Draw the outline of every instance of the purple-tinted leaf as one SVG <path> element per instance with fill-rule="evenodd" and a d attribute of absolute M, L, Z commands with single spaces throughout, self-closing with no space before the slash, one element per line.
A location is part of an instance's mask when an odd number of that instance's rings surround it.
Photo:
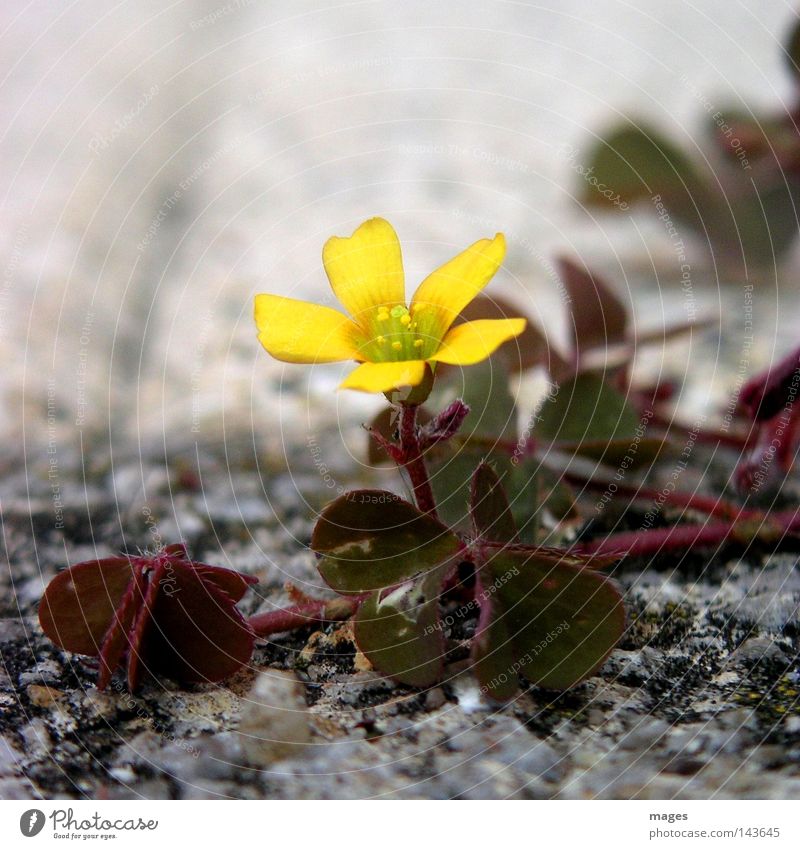
<path fill-rule="evenodd" d="M 164 672 L 182 681 L 221 680 L 249 659 L 254 638 L 252 631 L 234 605 L 254 579 L 223 568 L 190 562 L 184 545 L 172 545 L 151 556 L 110 558 L 78 564 L 57 576 L 49 585 L 40 604 L 40 621 L 47 636 L 67 650 L 100 657 L 98 688 L 106 688 L 115 670 L 125 663 L 130 690 L 136 689 L 146 669 Z"/>
<path fill-rule="evenodd" d="M 54 643 L 71 652 L 93 656 L 98 654 L 115 612 L 131 580 L 132 568 L 130 561 L 122 556 L 80 563 L 58 574 L 48 586 L 39 605 L 39 619 L 43 631 Z"/>
<path fill-rule="evenodd" d="M 229 677 L 250 660 L 255 638 L 253 631 L 229 598 L 215 583 L 209 582 L 186 562 L 175 562 L 166 567 L 160 578 L 162 584 L 152 609 L 152 616 L 143 638 L 142 654 L 150 670 L 186 682 L 216 682 Z"/>
<path fill-rule="evenodd" d="M 211 582 L 235 603 L 239 601 L 245 594 L 250 586 L 258 582 L 258 579 L 253 576 L 249 576 L 228 568 L 220 567 L 190 560 L 185 544 L 172 544 L 164 547 L 161 557 L 168 556 L 169 562 L 182 561 L 187 564 L 205 580 Z"/>
<path fill-rule="evenodd" d="M 356 490 L 337 499 L 323 510 L 312 535 L 311 548 L 324 558 L 317 566 L 326 582 L 340 594 L 359 594 L 385 588 L 410 579 L 449 559 L 463 547 L 457 537 L 442 524 L 391 492 L 379 490 Z"/>
<path fill-rule="evenodd" d="M 494 470 L 487 463 L 480 463 L 472 478 L 470 498 L 470 511 L 475 537 L 509 543 L 516 540 L 518 532 L 503 485 Z"/>
<path fill-rule="evenodd" d="M 165 561 L 161 557 L 157 557 L 136 576 L 142 591 L 142 601 L 138 606 L 128 634 L 129 646 L 127 654 L 127 677 L 129 690 L 134 691 L 138 688 L 143 672 L 148 669 L 148 659 L 144 655 L 147 650 L 144 641 L 152 623 L 153 610 L 161 588 L 161 581 L 166 569 Z"/>
<path fill-rule="evenodd" d="M 788 68 L 792 76 L 796 81 L 800 80 L 800 21 L 797 21 L 792 27 L 785 43 L 784 52 L 784 57 Z"/>
<path fill-rule="evenodd" d="M 131 579 L 118 607 L 113 616 L 112 621 L 105 635 L 99 654 L 100 664 L 97 687 L 103 691 L 108 685 L 116 669 L 122 665 L 126 654 L 131 649 L 130 641 L 135 619 L 144 601 L 144 593 L 146 586 L 138 571 L 133 569 Z"/>
<path fill-rule="evenodd" d="M 560 275 L 567 289 L 575 336 L 575 349 L 580 360 L 582 354 L 593 348 L 604 347 L 625 341 L 628 322 L 628 311 L 609 285 L 597 275 L 589 271 L 586 267 L 566 258 L 559 258 L 558 263 Z"/>
<path fill-rule="evenodd" d="M 796 349 L 764 372 L 758 374 L 745 383 L 740 394 L 740 406 L 749 417 L 757 421 L 766 421 L 778 415 L 785 406 L 791 406 L 797 401 L 800 390 L 800 349 Z"/>
<path fill-rule="evenodd" d="M 597 670 L 620 639 L 624 628 L 624 610 L 620 594 L 613 582 L 596 571 L 534 552 L 507 549 L 490 552 L 480 570 L 481 627 L 472 652 L 476 673 L 486 694 L 497 699 L 507 699 L 518 674 L 543 687 L 562 690 L 573 686 Z"/>
<path fill-rule="evenodd" d="M 418 687 L 431 686 L 441 679 L 445 651 L 437 601 L 448 570 L 440 567 L 418 581 L 408 582 L 382 593 L 373 593 L 361 606 L 355 618 L 354 631 L 359 648 L 381 673 L 401 683 Z"/>
<path fill-rule="evenodd" d="M 205 581 L 212 584 L 218 589 L 227 595 L 230 600 L 235 603 L 241 600 L 250 586 L 259 582 L 256 577 L 243 574 L 231 569 L 187 561 Z"/>
<path fill-rule="evenodd" d="M 535 437 L 561 443 L 594 443 L 601 440 L 608 442 L 635 436 L 640 417 L 623 396 L 596 374 L 586 373 L 577 376 L 559 387 L 557 394 L 542 405 L 534 432 Z"/>
<path fill-rule="evenodd" d="M 526 327 L 521 335 L 503 344 L 498 352 L 510 371 L 516 372 L 540 365 L 548 366 L 557 364 L 562 361 L 561 356 L 548 344 L 547 340 L 535 322 L 518 308 L 504 299 L 480 294 L 468 304 L 453 324 L 457 325 L 465 322 L 486 319 L 494 320 L 521 317 L 526 318 Z"/>

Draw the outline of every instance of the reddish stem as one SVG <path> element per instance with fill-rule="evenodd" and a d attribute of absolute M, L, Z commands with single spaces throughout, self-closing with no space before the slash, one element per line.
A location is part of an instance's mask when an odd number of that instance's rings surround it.
<path fill-rule="evenodd" d="M 722 519 L 742 519 L 761 515 L 760 511 L 743 508 L 734 503 L 718 498 L 673 490 L 665 494 L 663 490 L 621 484 L 615 485 L 614 494 L 640 501 L 650 501 L 679 506 Z M 608 491 L 610 482 L 585 478 L 578 474 L 570 472 L 563 475 L 567 482 L 582 486 L 591 491 L 602 492 Z"/>
<path fill-rule="evenodd" d="M 263 637 L 300 628 L 310 624 L 344 620 L 353 615 L 361 604 L 362 597 L 342 597 L 331 600 L 313 600 L 289 607 L 255 615 L 247 621 L 257 636 Z"/>
<path fill-rule="evenodd" d="M 753 515 L 744 520 L 721 522 L 709 522 L 702 525 L 679 525 L 668 528 L 651 529 L 613 534 L 601 539 L 575 545 L 571 550 L 581 554 L 618 554 L 626 556 L 645 556 L 665 552 L 686 551 L 695 548 L 714 548 L 726 542 L 735 542 L 745 546 L 757 540 L 772 544 L 778 543 L 785 535 L 796 533 L 800 528 L 800 514 L 796 511 L 786 511 L 769 515 Z"/>
<path fill-rule="evenodd" d="M 401 406 L 399 434 L 400 442 L 400 453 L 399 462 L 406 470 L 410 478 L 418 508 L 436 519 L 437 513 L 433 493 L 424 459 L 422 455 L 417 424 L 417 415 L 418 405 L 410 404 Z"/>
<path fill-rule="evenodd" d="M 705 428 L 693 432 L 696 441 L 703 444 L 714 445 L 722 445 L 737 450 L 741 450 L 752 444 L 754 437 L 752 431 L 745 435 L 726 432 L 709 428 Z M 662 414 L 651 408 L 652 415 L 650 419 L 651 423 L 665 429 L 667 436 L 671 436 L 674 430 L 688 431 L 687 425 Z"/>

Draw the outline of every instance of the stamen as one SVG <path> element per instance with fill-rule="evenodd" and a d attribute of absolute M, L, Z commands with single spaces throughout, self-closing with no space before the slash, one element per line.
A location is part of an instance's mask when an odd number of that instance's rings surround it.
<path fill-rule="evenodd" d="M 396 341 L 392 343 L 392 348 L 399 351 L 402 347 L 402 343 L 398 341 Z"/>
<path fill-rule="evenodd" d="M 424 343 L 422 339 L 416 339 L 413 344 L 415 348 L 420 348 L 422 347 Z"/>

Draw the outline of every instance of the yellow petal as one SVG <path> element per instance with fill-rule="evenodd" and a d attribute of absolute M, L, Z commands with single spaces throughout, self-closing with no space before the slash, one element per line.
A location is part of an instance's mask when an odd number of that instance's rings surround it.
<path fill-rule="evenodd" d="M 521 334 L 525 330 L 526 322 L 525 318 L 501 319 L 500 320 L 486 319 L 467 322 L 450 329 L 446 335 L 439 350 L 428 359 L 433 361 L 462 366 L 471 365 L 487 358 L 503 343 Z"/>
<path fill-rule="evenodd" d="M 425 338 L 440 340 L 460 313 L 486 285 L 501 265 L 505 255 L 506 247 L 504 235 L 499 233 L 492 240 L 484 239 L 477 242 L 428 276 L 420 285 L 413 299 L 411 309 L 412 318 L 417 322 L 418 332 Z"/>
<path fill-rule="evenodd" d="M 361 325 L 368 329 L 378 307 L 405 304 L 404 279 L 401 250 L 398 238 L 392 226 L 382 218 L 373 218 L 361 224 L 349 238 L 331 237 L 323 247 L 323 262 L 332 288 L 337 298 Z"/>
<path fill-rule="evenodd" d="M 425 362 L 421 360 L 374 363 L 368 362 L 359 366 L 340 384 L 340 388 L 346 388 L 375 393 L 386 392 L 405 386 L 416 386 L 422 382 L 425 372 Z"/>
<path fill-rule="evenodd" d="M 358 349 L 361 342 L 361 330 L 348 317 L 333 309 L 290 298 L 260 293 L 255 299 L 255 320 L 258 330 L 258 339 L 266 350 L 275 358 L 289 363 L 327 363 L 351 359 L 364 360 Z"/>

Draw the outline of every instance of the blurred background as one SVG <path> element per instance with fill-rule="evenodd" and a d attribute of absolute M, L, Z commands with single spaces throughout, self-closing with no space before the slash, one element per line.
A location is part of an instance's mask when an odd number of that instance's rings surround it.
<path fill-rule="evenodd" d="M 364 219 L 379 214 L 392 221 L 403 243 L 408 289 L 468 243 L 502 229 L 509 239 L 508 259 L 492 290 L 521 305 L 558 344 L 565 322 L 552 260 L 563 253 L 600 270 L 633 311 L 637 328 L 649 329 L 694 313 L 716 317 L 718 326 L 674 355 L 668 346 L 650 353 L 640 367 L 674 372 L 687 383 L 682 399 L 698 408 L 728 392 L 747 328 L 746 285 L 756 285 L 750 314 L 757 336 L 752 367 L 764 364 L 794 336 L 796 246 L 791 245 L 765 274 L 722 263 L 689 226 L 679 232 L 688 260 L 678 258 L 675 235 L 646 203 L 621 210 L 594 207 L 585 173 L 604 134 L 625 120 L 652 126 L 696 161 L 705 161 L 709 117 L 725 108 L 749 115 L 790 113 L 796 92 L 782 46 L 797 18 L 792 4 L 715 0 L 630 3 L 613 0 L 538 3 L 497 0 L 314 2 L 307 0 L 207 0 L 47 3 L 4 2 L 0 14 L 2 133 L 0 140 L 0 245 L 3 274 L 0 292 L 0 429 L 7 458 L 46 472 L 49 446 L 107 453 L 114 446 L 162 445 L 169 452 L 242 434 L 261 450 L 281 453 L 286 440 L 301 440 L 321 422 L 356 424 L 381 407 L 382 399 L 333 391 L 348 364 L 311 369 L 277 364 L 257 344 L 251 315 L 253 294 L 264 291 L 312 299 L 328 298 L 320 248 L 331 234 L 347 235 Z"/>

